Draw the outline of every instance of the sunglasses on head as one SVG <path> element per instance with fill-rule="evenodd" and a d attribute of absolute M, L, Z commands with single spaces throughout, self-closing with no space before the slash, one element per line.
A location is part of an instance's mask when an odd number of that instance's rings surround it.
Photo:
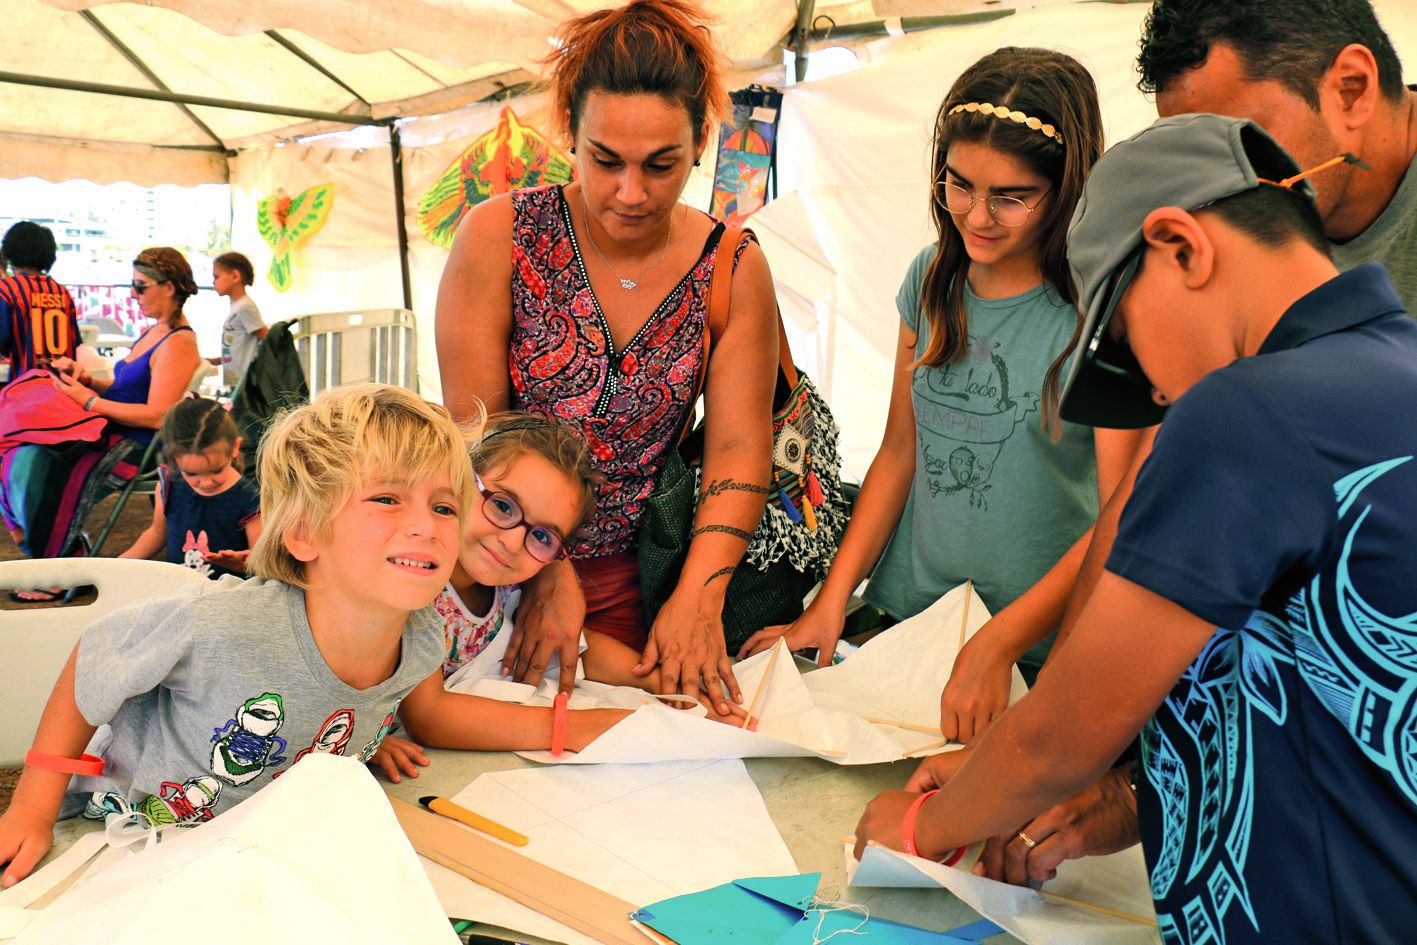
<path fill-rule="evenodd" d="M 1092 335 L 1081 354 L 1084 361 L 1114 375 L 1150 385 L 1145 373 L 1129 345 L 1116 339 L 1110 331 L 1112 321 L 1121 300 L 1137 273 L 1145 248 L 1144 244 L 1135 249 L 1123 262 L 1114 276 L 1103 308 Z"/>

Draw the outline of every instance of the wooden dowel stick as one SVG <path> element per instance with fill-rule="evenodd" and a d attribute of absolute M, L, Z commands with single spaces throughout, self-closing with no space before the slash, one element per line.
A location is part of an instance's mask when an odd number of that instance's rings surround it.
<path fill-rule="evenodd" d="M 450 825 L 439 816 L 390 797 L 390 805 L 416 852 L 467 878 L 570 927 L 604 945 L 645 945 L 644 937 L 628 916 L 636 907 L 596 887 L 550 868 L 490 839 Z"/>
<path fill-rule="evenodd" d="M 1156 919 L 1064 896 L 1044 890 L 1040 890 L 1040 895 L 1050 901 L 1064 905 L 1144 925 L 1155 927 L 1157 924 Z"/>
<path fill-rule="evenodd" d="M 785 644 L 780 638 L 775 644 L 768 659 L 766 668 L 751 702 L 747 714 L 740 725 L 741 728 L 747 728 L 750 723 L 756 716 L 759 710 L 760 703 L 766 691 L 774 667 L 775 661 L 780 651 L 785 648 Z"/>
<path fill-rule="evenodd" d="M 940 735 L 940 730 L 938 726 L 933 727 L 889 719 L 863 716 L 864 720 L 871 723 L 927 734 Z"/>
<path fill-rule="evenodd" d="M 943 738 L 937 741 L 932 742 L 915 749 L 909 753 L 902 756 L 903 760 L 922 756 L 933 752 L 950 744 L 952 740 Z"/>
<path fill-rule="evenodd" d="M 970 606 L 972 596 L 972 578 L 966 581 L 965 590 L 965 598 L 959 632 L 959 639 L 957 651 L 962 649 L 966 641 L 967 626 Z"/>

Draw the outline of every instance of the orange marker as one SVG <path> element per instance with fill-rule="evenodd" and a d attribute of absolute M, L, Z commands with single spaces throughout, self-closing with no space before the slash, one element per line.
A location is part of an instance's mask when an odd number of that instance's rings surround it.
<path fill-rule="evenodd" d="M 438 796 L 426 796 L 419 799 L 420 805 L 433 812 L 457 821 L 478 830 L 517 846 L 526 846 L 529 842 L 529 838 L 507 827 L 469 810 L 454 802 Z"/>

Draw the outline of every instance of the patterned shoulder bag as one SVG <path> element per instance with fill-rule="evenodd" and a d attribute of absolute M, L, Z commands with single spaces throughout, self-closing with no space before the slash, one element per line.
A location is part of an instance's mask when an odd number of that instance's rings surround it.
<path fill-rule="evenodd" d="M 849 506 L 840 481 L 839 432 L 831 412 L 808 377 L 795 368 L 780 314 L 778 314 L 779 361 L 773 407 L 773 468 L 767 505 L 742 561 L 728 585 L 722 622 L 730 654 L 758 629 L 795 620 L 803 611 L 802 598 L 827 572 L 846 526 Z M 676 586 L 688 549 L 702 476 L 703 423 L 689 432 L 694 412 L 691 407 L 678 448 L 671 451 L 664 469 L 660 472 L 640 523 L 638 556 L 646 619 L 651 623 Z M 691 405 L 697 402 L 713 347 L 728 322 L 733 264 L 739 245 L 752 231 L 728 227 L 720 242 L 714 272 L 711 278 L 704 352 Z"/>

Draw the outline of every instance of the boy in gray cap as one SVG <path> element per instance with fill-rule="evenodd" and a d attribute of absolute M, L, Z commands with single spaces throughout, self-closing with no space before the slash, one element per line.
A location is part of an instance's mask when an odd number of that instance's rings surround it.
<path fill-rule="evenodd" d="M 1069 255 L 1086 321 L 1063 400 L 1064 418 L 1106 427 L 1163 423 L 1127 508 L 1106 571 L 1080 619 L 1030 694 L 993 724 L 937 796 L 888 791 L 868 806 L 857 836 L 938 859 L 968 841 L 1009 834 L 1030 857 L 1064 841 L 1062 834 L 1025 835 L 1017 826 L 1096 780 L 1141 732 L 1135 801 L 1160 929 L 1166 943 L 1399 942 L 1417 920 L 1417 640 L 1417 461 L 1417 325 L 1406 315 L 1381 265 L 1370 264 L 1337 274 L 1303 173 L 1258 125 L 1209 114 L 1164 119 L 1103 156 L 1092 173 L 1070 230 Z M 928 764 L 910 786 L 932 785 Z"/>

